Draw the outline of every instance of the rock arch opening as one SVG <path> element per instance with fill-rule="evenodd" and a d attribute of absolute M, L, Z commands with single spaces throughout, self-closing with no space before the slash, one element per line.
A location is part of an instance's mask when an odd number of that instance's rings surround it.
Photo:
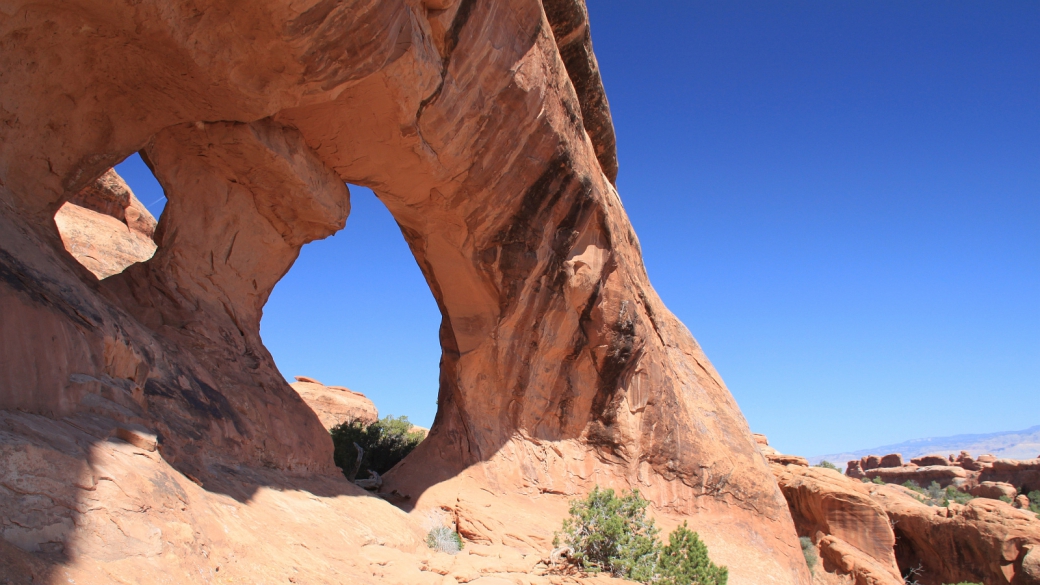
<path fill-rule="evenodd" d="M 292 384 L 297 375 L 313 378 L 329 386 L 345 386 L 373 401 L 380 415 L 407 416 L 413 424 L 429 429 L 436 413 L 440 346 L 437 335 L 441 315 L 429 288 L 392 215 L 369 189 L 350 184 L 351 212 L 344 229 L 327 238 L 306 244 L 290 270 L 276 285 L 262 313 L 261 336 L 282 375 Z"/>

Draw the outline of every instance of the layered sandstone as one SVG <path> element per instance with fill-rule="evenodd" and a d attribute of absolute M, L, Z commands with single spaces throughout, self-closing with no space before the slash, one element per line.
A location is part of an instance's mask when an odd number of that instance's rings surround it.
<path fill-rule="evenodd" d="M 636 238 L 612 182 L 617 168 L 609 110 L 595 63 L 584 3 L 576 0 L 265 2 L 12 2 L 0 12 L 0 298 L 0 410 L 20 411 L 0 437 L 26 470 L 2 484 L 31 514 L 18 517 L 17 543 L 4 537 L 3 559 L 16 576 L 69 574 L 81 583 L 190 572 L 250 581 L 259 563 L 272 581 L 299 575 L 301 582 L 427 582 L 418 566 L 419 523 L 336 478 L 330 438 L 320 419 L 280 376 L 258 333 L 267 296 L 306 243 L 342 230 L 349 212 L 348 182 L 372 188 L 400 225 L 442 313 L 439 410 L 428 439 L 386 479 L 384 494 L 408 510 L 446 509 L 472 538 L 531 554 L 545 548 L 570 499 L 598 485 L 641 488 L 665 522 L 689 518 L 735 583 L 805 583 L 808 579 L 789 511 L 730 393 L 687 329 L 667 311 L 647 280 Z M 67 254 L 52 218 L 62 206 L 134 151 L 140 151 L 169 198 L 155 233 L 155 255 L 97 283 Z M 123 539 L 109 547 L 103 508 L 121 517 Z M 113 439 L 156 450 L 112 452 Z M 68 452 L 61 465 L 48 466 L 51 454 Z M 332 531 L 344 541 L 316 542 Z M 304 570 L 292 552 L 306 549 Z M 314 510 L 302 522 L 294 507 Z"/>

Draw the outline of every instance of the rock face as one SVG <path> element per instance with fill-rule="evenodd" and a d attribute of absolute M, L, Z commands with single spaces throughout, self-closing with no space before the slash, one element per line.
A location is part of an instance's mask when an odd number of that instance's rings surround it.
<path fill-rule="evenodd" d="M 969 472 L 960 467 L 954 466 L 938 466 L 918 467 L 913 465 L 899 467 L 879 468 L 866 471 L 864 475 L 868 479 L 879 478 L 886 483 L 902 484 L 910 480 L 920 486 L 927 487 L 933 482 L 937 482 L 940 486 L 945 487 L 952 485 L 958 486 L 967 485 L 969 481 Z"/>
<path fill-rule="evenodd" d="M 357 420 L 367 425 L 377 421 L 379 417 L 377 409 L 372 401 L 362 394 L 340 386 L 327 386 L 311 378 L 296 376 L 296 382 L 290 385 L 316 414 L 324 427 L 329 429 L 344 422 Z"/>
<path fill-rule="evenodd" d="M 774 473 L 789 505 L 799 534 L 809 536 L 818 548 L 826 571 L 837 572 L 852 576 L 856 583 L 899 585 L 903 583 L 894 554 L 895 537 L 885 511 L 871 496 L 872 486 L 849 480 L 833 470 L 787 465 L 773 465 Z"/>
<path fill-rule="evenodd" d="M 0 438 L 32 467 L 62 447 L 58 437 L 80 437 L 69 464 L 40 474 L 34 488 L 4 488 L 35 497 L 33 515 L 8 552 L 9 565 L 75 573 L 79 582 L 104 582 L 114 575 L 151 575 L 220 568 L 222 577 L 252 580 L 246 569 L 218 559 L 262 559 L 272 576 L 295 566 L 289 556 L 241 553 L 233 544 L 260 524 L 294 549 L 299 523 L 277 499 L 250 525 L 256 494 L 308 489 L 322 500 L 351 502 L 322 512 L 357 531 L 348 546 L 383 543 L 412 555 L 416 531 L 375 522 L 353 522 L 381 504 L 333 481 L 332 444 L 321 421 L 280 376 L 259 335 L 261 308 L 304 244 L 342 229 L 350 209 L 345 181 L 370 187 L 394 215 L 440 306 L 442 355 L 438 414 L 427 440 L 387 478 L 383 488 L 410 509 L 442 507 L 460 516 L 460 526 L 478 526 L 493 543 L 543 548 L 566 510 L 566 500 L 598 485 L 641 488 L 662 518 L 688 518 L 712 548 L 713 559 L 731 567 L 731 583 L 805 583 L 808 578 L 787 507 L 732 397 L 688 330 L 668 312 L 648 282 L 636 238 L 613 185 L 616 163 L 612 127 L 593 52 L 584 3 L 576 0 L 370 0 L 237 3 L 70 1 L 59 7 L 15 0 L 0 11 L 0 119 L 0 409 L 47 418 L 54 430 L 35 434 L 18 418 Z M 155 230 L 155 256 L 101 282 L 93 281 L 66 252 L 52 218 L 61 207 L 134 151 L 140 151 L 166 192 L 169 202 Z M 107 445 L 107 431 L 75 434 L 88 414 L 100 429 L 128 425 L 155 438 L 155 457 L 112 480 L 104 468 L 90 474 L 121 489 L 67 488 Z M 150 498 L 148 486 L 160 486 L 186 509 L 134 534 L 135 541 L 104 548 L 105 535 L 84 527 L 100 496 L 111 509 L 131 509 Z M 341 558 L 313 561 L 312 581 L 373 582 L 373 574 Z M 221 526 L 205 519 L 229 492 L 242 507 Z M 201 544 L 174 550 L 167 533 Z M 176 488 L 184 479 L 201 488 L 183 499 Z"/>
<path fill-rule="evenodd" d="M 928 455 L 921 457 L 912 459 L 911 462 L 915 465 L 922 467 L 927 466 L 942 466 L 949 465 L 950 461 L 945 457 L 938 455 Z"/>
<path fill-rule="evenodd" d="M 1017 495 L 1017 489 L 1011 484 L 1000 482 L 992 482 L 986 481 L 970 489 L 971 496 L 993 499 L 999 499 L 1003 497 L 1013 500 Z"/>
<path fill-rule="evenodd" d="M 971 500 L 966 505 L 952 504 L 947 508 L 927 506 L 889 486 L 879 486 L 876 496 L 893 522 L 897 539 L 896 554 L 901 568 L 917 568 L 917 581 L 923 585 L 939 585 L 947 583 L 971 582 L 1023 584 L 1033 585 L 1040 584 L 1040 573 L 1037 569 L 1036 557 L 1040 552 L 1040 523 L 1034 514 L 1016 509 L 1003 502 L 982 498 Z"/>
<path fill-rule="evenodd" d="M 873 455 L 850 461 L 846 470 L 846 476 L 856 479 L 865 478 L 871 479 L 878 478 L 887 483 L 901 484 L 907 481 L 912 481 L 925 488 L 934 481 L 945 487 L 953 485 L 972 493 L 983 483 L 1009 485 L 1017 492 L 1027 493 L 1040 488 L 1040 459 L 1026 460 L 998 459 L 990 455 L 982 455 L 975 459 L 969 452 L 961 451 L 960 455 L 945 457 L 938 455 L 929 455 L 913 459 L 910 464 L 902 464 L 898 453 L 880 457 Z M 1002 495 L 1015 496 L 1003 488 L 995 492 L 992 486 L 980 489 L 979 494 L 999 494 L 994 496 L 985 495 L 980 497 L 998 497 Z"/>
<path fill-rule="evenodd" d="M 981 481 L 1005 482 L 1017 487 L 1019 491 L 1027 493 L 1036 490 L 1040 490 L 1040 458 L 1027 460 L 998 459 L 992 462 L 990 467 L 983 469 L 979 477 Z"/>
<path fill-rule="evenodd" d="M 145 261 L 152 257 L 156 249 L 153 239 L 156 223 L 154 217 L 136 198 L 128 186 L 114 170 L 109 170 L 62 205 L 56 214 L 54 220 L 65 248 L 80 263 L 101 280 L 119 273 L 132 264 Z"/>
<path fill-rule="evenodd" d="M 998 500 L 977 498 L 964 505 L 951 503 L 948 508 L 923 504 L 913 492 L 899 485 L 878 485 L 843 476 L 832 470 L 775 464 L 771 468 L 789 504 L 799 534 L 811 537 L 823 561 L 824 575 L 814 576 L 814 580 L 824 583 L 833 582 L 833 577 L 847 577 L 857 584 L 914 582 L 923 585 L 939 585 L 962 582 L 982 582 L 987 584 L 1040 585 L 1040 520 L 1034 514 Z M 1000 491 L 1015 488 L 1006 484 L 984 484 L 987 490 Z M 867 470 L 867 474 L 899 470 L 910 466 L 899 468 L 875 468 Z"/>

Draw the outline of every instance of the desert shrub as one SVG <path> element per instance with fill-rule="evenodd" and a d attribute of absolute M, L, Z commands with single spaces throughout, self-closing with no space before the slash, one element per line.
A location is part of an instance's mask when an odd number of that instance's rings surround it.
<path fill-rule="evenodd" d="M 841 468 L 834 464 L 826 460 L 821 460 L 815 467 L 830 469 L 835 470 L 841 472 Z"/>
<path fill-rule="evenodd" d="M 872 481 L 876 484 L 883 485 L 886 483 L 880 476 L 875 476 Z"/>
<path fill-rule="evenodd" d="M 998 499 L 1003 502 L 1010 504 L 1013 504 L 1014 500 L 1010 497 L 1005 495 L 1001 495 Z"/>
<path fill-rule="evenodd" d="M 1040 519 L 1040 490 L 1035 490 L 1028 493 L 1027 496 L 1030 502 L 1029 510 L 1037 514 L 1038 519 Z"/>
<path fill-rule="evenodd" d="M 465 547 L 462 538 L 452 526 L 453 522 L 449 520 L 448 514 L 443 509 L 435 509 L 427 512 L 422 526 L 427 530 L 426 544 L 429 548 L 452 555 L 459 553 Z"/>
<path fill-rule="evenodd" d="M 416 447 L 424 437 L 421 432 L 408 432 L 412 426 L 406 416 L 397 417 L 387 416 L 369 425 L 357 420 L 343 423 L 334 427 L 330 431 L 334 446 L 334 460 L 336 465 L 342 469 L 349 479 L 354 479 L 351 475 L 357 462 L 357 453 L 355 443 L 363 449 L 363 457 L 360 465 L 356 470 L 355 477 L 366 478 L 370 470 L 381 474 L 388 471 Z"/>
<path fill-rule="evenodd" d="M 652 520 L 646 518 L 647 501 L 635 490 L 618 498 L 612 489 L 600 490 L 597 485 L 585 499 L 571 502 L 570 517 L 564 520 L 562 530 L 563 544 L 572 548 L 572 560 L 587 570 L 608 572 L 615 576 L 646 582 L 653 576 L 659 550 L 656 536 L 659 531 Z M 560 533 L 554 540 L 554 546 L 560 546 Z"/>
<path fill-rule="evenodd" d="M 728 568 L 715 565 L 710 561 L 706 545 L 701 541 L 697 533 L 688 529 L 686 521 L 669 534 L 669 543 L 662 548 L 659 555 L 657 571 L 658 579 L 653 582 L 662 585 L 725 585 L 728 578 Z"/>
<path fill-rule="evenodd" d="M 947 487 L 944 491 L 943 497 L 939 504 L 944 507 L 948 507 L 950 503 L 966 504 L 970 500 L 974 499 L 974 496 L 962 491 L 951 485 Z"/>
<path fill-rule="evenodd" d="M 818 557 L 814 546 L 811 539 L 804 536 L 799 538 L 800 545 L 807 565 L 810 571 L 813 571 L 818 561 Z"/>
<path fill-rule="evenodd" d="M 446 526 L 441 526 L 431 529 L 427 534 L 426 543 L 429 548 L 454 555 L 461 551 L 463 544 L 461 537 L 457 532 Z"/>
<path fill-rule="evenodd" d="M 585 499 L 571 502 L 569 518 L 564 520 L 562 531 L 556 534 L 552 544 L 558 548 L 561 544 L 571 548 L 570 560 L 590 572 L 607 572 L 614 576 L 644 583 L 667 585 L 725 585 L 728 578 L 728 568 L 715 566 L 709 559 L 707 548 L 694 531 L 689 530 L 685 523 L 670 534 L 668 544 L 663 546 L 656 538 L 659 531 L 652 520 L 646 517 L 647 501 L 635 490 L 619 496 L 611 489 L 600 490 L 597 485 Z"/>

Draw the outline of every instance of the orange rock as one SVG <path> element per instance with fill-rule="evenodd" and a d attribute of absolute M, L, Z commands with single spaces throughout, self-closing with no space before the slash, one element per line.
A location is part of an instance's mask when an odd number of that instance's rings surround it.
<path fill-rule="evenodd" d="M 963 505 L 952 503 L 948 508 L 928 506 L 889 486 L 878 486 L 874 497 L 882 506 L 892 521 L 896 537 L 896 557 L 902 569 L 918 568 L 921 582 L 931 584 L 970 582 L 1001 583 L 1040 583 L 1040 572 L 1036 571 L 1033 551 L 1040 549 L 1040 523 L 1034 514 L 1013 508 L 1004 502 L 983 498 L 974 499 Z"/>
<path fill-rule="evenodd" d="M 853 480 L 828 469 L 773 466 L 774 474 L 789 505 L 799 534 L 812 537 L 826 562 L 823 569 L 832 571 L 836 568 L 845 574 L 852 575 L 857 582 L 899 585 L 902 581 L 893 552 L 895 538 L 884 509 L 871 498 L 872 486 Z"/>
<path fill-rule="evenodd" d="M 949 461 L 946 457 L 939 455 L 926 455 L 926 456 L 915 458 L 911 460 L 911 463 L 921 467 L 928 466 L 945 466 L 949 465 Z"/>
<path fill-rule="evenodd" d="M 372 401 L 362 394 L 339 386 L 327 386 L 311 378 L 296 376 L 296 382 L 290 385 L 316 414 L 324 427 L 329 429 L 344 422 L 357 420 L 367 425 L 377 421 L 379 417 L 377 409 Z"/>
<path fill-rule="evenodd" d="M 862 460 L 853 460 L 847 462 L 845 475 L 854 479 L 860 479 L 866 476 L 865 475 L 862 466 Z"/>
<path fill-rule="evenodd" d="M 887 455 L 881 458 L 878 467 L 883 468 L 890 468 L 899 467 L 903 466 L 903 462 L 901 454 L 896 453 Z"/>
<path fill-rule="evenodd" d="M 156 249 L 153 237 L 156 221 L 115 171 L 111 169 L 62 205 L 54 219 L 66 250 L 100 280 L 119 273 L 132 264 L 145 261 L 152 257 Z"/>
<path fill-rule="evenodd" d="M 1017 489 L 1013 485 L 1005 483 L 985 481 L 971 488 L 969 493 L 974 496 L 992 499 L 999 499 L 1003 497 L 1011 499 L 1015 498 L 1017 494 Z"/>
<path fill-rule="evenodd" d="M 882 458 L 880 456 L 872 455 L 861 458 L 861 468 L 865 471 L 873 469 L 880 467 Z"/>
<path fill-rule="evenodd" d="M 383 490 L 409 507 L 419 501 L 454 506 L 458 486 L 497 493 L 498 510 L 538 520 L 522 532 L 503 515 L 497 538 L 527 537 L 556 528 L 563 515 L 542 513 L 543 494 L 578 498 L 595 485 L 640 489 L 662 513 L 689 519 L 731 565 L 731 584 L 758 583 L 764 573 L 780 585 L 809 581 L 788 509 L 730 392 L 686 327 L 668 311 L 648 281 L 638 243 L 613 182 L 616 158 L 609 111 L 594 58 L 585 3 L 575 0 L 404 1 L 195 3 L 71 0 L 58 8 L 16 0 L 3 9 L 0 113 L 0 409 L 54 417 L 95 416 L 155 431 L 159 461 L 126 483 L 124 497 L 105 487 L 100 503 L 133 507 L 164 488 L 163 505 L 187 508 L 156 530 L 207 544 L 176 549 L 144 520 L 126 530 L 134 539 L 105 549 L 111 523 L 82 524 L 60 504 L 40 504 L 37 517 L 55 519 L 17 537 L 29 548 L 57 543 L 78 549 L 59 565 L 79 582 L 103 581 L 122 570 L 124 580 L 146 582 L 220 562 L 233 580 L 284 582 L 290 557 L 305 549 L 306 579 L 315 582 L 421 581 L 418 567 L 388 558 L 377 577 L 368 561 L 345 559 L 342 552 L 393 541 L 405 550 L 417 541 L 400 516 L 367 513 L 369 500 L 333 482 L 332 443 L 320 419 L 281 377 L 258 332 L 264 303 L 305 244 L 342 229 L 350 209 L 345 181 L 371 187 L 394 216 L 442 311 L 440 409 L 427 439 L 386 478 Z M 168 195 L 151 258 L 97 283 L 68 257 L 52 220 L 57 209 L 126 156 L 139 150 Z M 78 461 L 35 492 L 41 502 L 62 500 L 73 470 L 91 464 L 90 451 L 79 450 Z M 267 563 L 269 575 L 229 569 L 235 558 L 250 566 Z M 310 527 L 296 519 L 296 505 L 313 512 Z M 271 543 L 246 554 L 260 534 Z"/>
<path fill-rule="evenodd" d="M 871 469 L 865 472 L 865 477 L 872 479 L 878 477 L 886 483 L 902 484 L 908 481 L 912 481 L 925 488 L 933 482 L 937 482 L 943 487 L 951 485 L 965 485 L 971 477 L 967 471 L 958 466 L 928 466 L 924 467 L 910 466 Z"/>
<path fill-rule="evenodd" d="M 1026 493 L 1036 490 L 1040 490 L 1040 458 L 1028 460 L 998 459 L 992 462 L 991 466 L 982 470 L 979 476 L 980 481 L 988 481 L 1008 483 L 1016 487 L 1020 491 Z"/>
<path fill-rule="evenodd" d="M 848 575 L 857 583 L 902 583 L 902 577 L 927 585 L 967 582 L 1040 584 L 1040 523 L 1031 512 L 1016 509 L 1004 502 L 983 498 L 972 500 L 966 505 L 951 503 L 948 508 L 923 504 L 916 493 L 901 486 L 865 484 L 823 469 L 773 465 L 772 469 L 789 504 L 799 533 L 811 536 L 819 549 L 826 575 Z M 823 576 L 820 582 L 832 582 L 831 577 Z M 875 469 L 868 474 L 889 470 Z"/>

